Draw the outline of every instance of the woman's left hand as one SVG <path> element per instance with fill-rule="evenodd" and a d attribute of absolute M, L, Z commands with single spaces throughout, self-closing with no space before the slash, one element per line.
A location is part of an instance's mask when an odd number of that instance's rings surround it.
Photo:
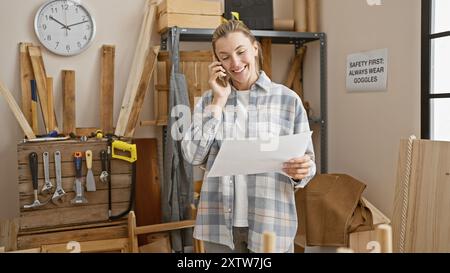
<path fill-rule="evenodd" d="M 303 155 L 305 156 L 290 159 L 286 162 L 283 163 L 283 171 L 292 178 L 294 179 L 298 179 L 300 180 L 308 176 L 310 167 L 311 167 L 311 159 L 309 155 Z"/>

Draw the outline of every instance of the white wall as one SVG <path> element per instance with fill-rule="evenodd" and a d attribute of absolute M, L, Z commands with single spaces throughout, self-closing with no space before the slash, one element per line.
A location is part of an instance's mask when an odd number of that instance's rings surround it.
<path fill-rule="evenodd" d="M 328 34 L 328 41 L 329 147 L 329 172 L 344 172 L 368 184 L 364 194 L 389 217 L 392 213 L 393 205 L 393 196 L 396 179 L 398 152 L 400 138 L 407 138 L 411 133 L 420 138 L 420 37 L 421 25 L 420 0 L 382 0 L 382 6 L 368 6 L 366 0 L 322 0 L 322 30 Z M 382 92 L 350 93 L 346 91 L 346 58 L 348 54 L 380 48 L 387 48 L 389 52 L 388 77 L 388 89 Z"/>
<path fill-rule="evenodd" d="M 368 7 L 365 0 L 321 0 L 321 27 L 328 37 L 329 172 L 345 172 L 367 183 L 366 196 L 386 214 L 391 215 L 399 139 L 413 133 L 419 136 L 420 128 L 420 0 L 382 0 L 383 6 Z M 139 31 L 145 0 L 122 1 L 118 0 L 85 1 L 94 14 L 97 24 L 97 35 L 92 46 L 78 57 L 59 57 L 44 50 L 44 60 L 48 74 L 55 78 L 55 98 L 58 121 L 62 118 L 61 84 L 60 71 L 64 69 L 76 69 L 77 98 L 77 127 L 94 127 L 99 125 L 98 113 L 99 95 L 99 73 L 100 48 L 102 44 L 116 44 L 116 78 L 114 123 L 116 122 Z M 28 41 L 38 44 L 33 29 L 33 17 L 38 8 L 45 0 L 34 1 L 22 0 L 0 0 L 0 32 L 2 36 L 0 44 L 0 80 L 12 91 L 16 101 L 20 102 L 20 90 L 18 52 L 18 42 Z M 23 134 L 4 100 L 0 98 L 0 140 L 0 153 L 4 159 L 0 165 L 0 219 L 16 216 L 18 212 L 17 187 L 17 166 L 16 145 Z M 389 48 L 389 71 L 388 90 L 384 92 L 357 94 L 345 91 L 345 62 L 347 54 L 378 48 Z M 312 45 L 306 56 L 305 86 L 306 98 L 313 101 L 314 110 L 318 112 L 318 61 L 318 47 Z M 283 82 L 293 53 L 292 47 L 276 44 L 273 48 L 273 80 Z M 274 13 L 277 18 L 292 18 L 292 0 L 274 0 Z M 137 129 L 137 137 L 154 137 L 154 129 L 148 127 Z M 152 116 L 152 108 L 145 106 L 140 118 L 149 120 Z M 197 48 L 198 44 L 188 43 L 181 48 Z M 148 95 L 143 105 L 153 105 Z M 155 34 L 153 38 L 155 44 L 159 43 L 159 36 Z M 208 44 L 201 47 L 208 48 Z"/>

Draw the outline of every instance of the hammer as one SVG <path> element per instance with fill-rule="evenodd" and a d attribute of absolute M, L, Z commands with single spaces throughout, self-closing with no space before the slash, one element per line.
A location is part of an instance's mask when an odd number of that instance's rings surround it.
<path fill-rule="evenodd" d="M 27 209 L 39 207 L 44 205 L 48 202 L 42 203 L 40 202 L 38 198 L 38 156 L 36 152 L 33 152 L 29 154 L 29 163 L 32 177 L 32 181 L 34 194 L 34 201 L 32 204 L 28 205 L 24 205 L 24 209 Z"/>

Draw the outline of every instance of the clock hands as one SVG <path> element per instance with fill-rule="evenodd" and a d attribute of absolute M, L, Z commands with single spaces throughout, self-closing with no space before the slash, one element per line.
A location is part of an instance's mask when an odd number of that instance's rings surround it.
<path fill-rule="evenodd" d="M 83 21 L 81 22 L 80 22 L 68 25 L 67 27 L 69 27 L 81 24 L 88 22 L 90 21 Z"/>
<path fill-rule="evenodd" d="M 70 30 L 69 26 L 66 25 L 62 23 L 56 19 L 52 16 L 49 17 L 49 18 L 62 26 L 62 28 L 65 28 L 66 30 Z"/>

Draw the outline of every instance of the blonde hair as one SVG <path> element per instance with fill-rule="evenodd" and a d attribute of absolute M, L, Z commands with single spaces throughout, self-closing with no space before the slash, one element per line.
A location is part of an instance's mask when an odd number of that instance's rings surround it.
<path fill-rule="evenodd" d="M 224 23 L 223 23 L 217 27 L 213 34 L 212 39 L 212 43 L 213 51 L 215 56 L 219 61 L 219 59 L 216 53 L 216 44 L 217 40 L 228 35 L 230 33 L 236 32 L 240 32 L 244 34 L 252 43 L 256 42 L 258 47 L 257 72 L 262 69 L 263 61 L 263 57 L 260 43 L 259 43 L 246 25 L 240 21 L 236 20 L 230 20 Z"/>

